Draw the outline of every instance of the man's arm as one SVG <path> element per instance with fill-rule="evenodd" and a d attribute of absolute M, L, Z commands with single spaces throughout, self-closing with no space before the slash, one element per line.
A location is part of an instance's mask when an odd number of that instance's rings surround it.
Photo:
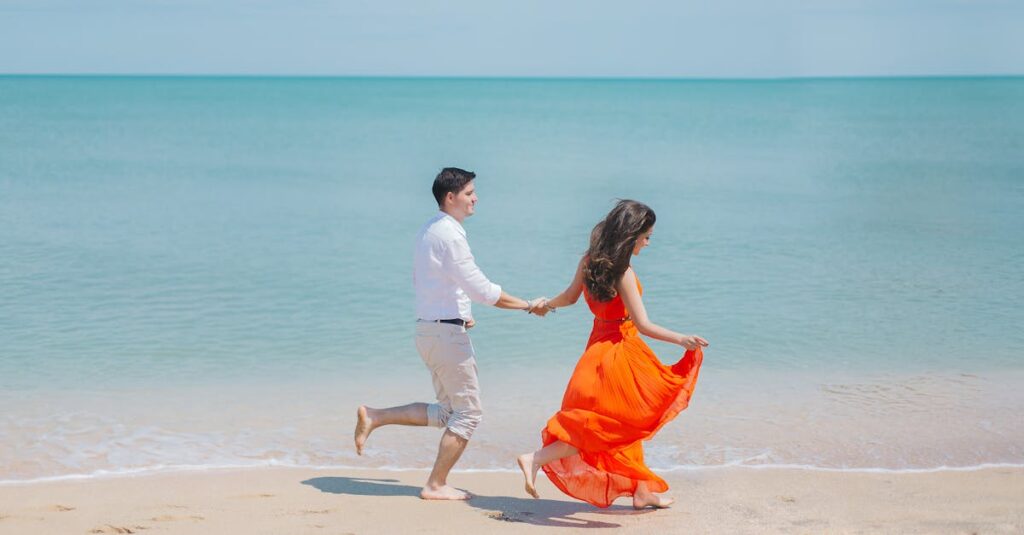
<path fill-rule="evenodd" d="M 532 303 L 518 297 L 509 294 L 503 291 L 501 291 L 499 299 L 493 304 L 496 307 L 506 309 L 511 309 L 528 310 L 532 308 Z"/>
<path fill-rule="evenodd" d="M 503 292 L 500 286 L 491 282 L 482 272 L 476 264 L 467 242 L 463 239 L 455 239 L 446 243 L 443 258 L 445 271 L 466 294 L 472 301 L 493 306 L 500 298 Z"/>
<path fill-rule="evenodd" d="M 531 302 L 504 292 L 500 286 L 489 281 L 476 264 L 467 242 L 463 240 L 453 240 L 447 244 L 445 259 L 449 269 L 446 270 L 469 297 L 473 301 L 505 309 L 533 310 L 540 300 L 535 300 Z M 543 307 L 539 307 L 535 312 L 540 312 Z"/>

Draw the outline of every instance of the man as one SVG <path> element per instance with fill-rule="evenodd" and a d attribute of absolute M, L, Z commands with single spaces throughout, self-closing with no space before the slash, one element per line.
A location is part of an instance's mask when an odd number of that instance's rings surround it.
<path fill-rule="evenodd" d="M 357 453 L 361 455 L 366 441 L 372 431 L 385 424 L 445 427 L 432 471 L 420 493 L 421 498 L 437 500 L 466 500 L 470 494 L 447 485 L 447 476 L 463 452 L 482 416 L 475 354 L 466 330 L 475 324 L 471 311 L 471 301 L 508 309 L 519 309 L 542 316 L 547 312 L 540 297 L 530 302 L 508 294 L 487 279 L 476 265 L 461 223 L 474 213 L 477 197 L 474 184 L 475 174 L 458 168 L 445 168 L 435 178 L 432 190 L 440 211 L 426 223 L 416 238 L 414 261 L 414 282 L 417 315 L 416 346 L 433 379 L 437 404 L 417 403 L 382 409 L 359 406 L 354 437 Z"/>

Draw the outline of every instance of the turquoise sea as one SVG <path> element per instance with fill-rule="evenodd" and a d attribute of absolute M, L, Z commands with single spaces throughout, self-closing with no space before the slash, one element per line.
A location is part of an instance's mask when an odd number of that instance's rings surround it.
<path fill-rule="evenodd" d="M 379 406 L 432 399 L 430 381 L 413 346 L 412 238 L 436 209 L 429 191 L 434 174 L 446 165 L 477 172 L 478 213 L 465 223 L 477 261 L 490 278 L 517 296 L 555 295 L 568 283 L 591 228 L 619 197 L 642 200 L 659 214 L 652 245 L 634 260 L 651 318 L 670 328 L 702 335 L 711 342 L 692 406 L 648 445 L 648 460 L 659 469 L 792 465 L 829 469 L 927 470 L 1024 463 L 1024 305 L 1024 78 L 846 79 L 753 81 L 0 76 L 0 482 L 223 466 L 280 465 L 423 468 L 433 461 L 435 430 L 386 428 L 372 437 L 368 457 L 357 458 L 349 444 L 356 404 Z M 582 305 L 542 318 L 476 305 L 475 341 L 484 393 L 485 423 L 460 466 L 467 469 L 511 469 L 511 454 L 535 447 L 589 334 L 590 313 Z M 666 362 L 680 355 L 671 345 L 650 343 Z"/>

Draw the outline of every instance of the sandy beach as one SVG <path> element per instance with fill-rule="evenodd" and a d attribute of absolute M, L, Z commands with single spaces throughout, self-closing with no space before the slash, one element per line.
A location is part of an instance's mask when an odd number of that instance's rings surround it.
<path fill-rule="evenodd" d="M 466 472 L 454 474 L 450 483 L 476 493 L 470 502 L 429 503 L 416 497 L 425 473 L 416 471 L 332 470 L 272 468 L 237 471 L 210 471 L 0 486 L 0 534 L 174 533 L 183 534 L 230 533 L 268 534 L 461 533 L 575 533 L 604 527 L 638 533 L 1024 533 L 1024 469 L 995 467 L 977 470 L 916 473 L 850 473 L 787 469 L 722 468 L 669 473 L 667 478 L 679 503 L 668 510 L 635 512 L 625 499 L 605 511 L 566 498 L 541 477 L 539 501 L 523 495 L 518 475 L 511 472 Z"/>

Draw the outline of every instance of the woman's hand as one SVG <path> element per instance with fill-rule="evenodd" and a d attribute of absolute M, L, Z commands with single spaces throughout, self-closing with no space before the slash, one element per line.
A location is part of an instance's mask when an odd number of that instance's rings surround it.
<path fill-rule="evenodd" d="M 530 305 L 527 309 L 528 313 L 543 317 L 549 312 L 554 310 L 554 308 L 548 305 L 548 299 L 545 297 L 540 297 L 526 302 Z"/>
<path fill-rule="evenodd" d="M 686 349 L 689 350 L 694 350 L 700 347 L 708 347 L 708 342 L 704 339 L 695 335 L 683 335 L 680 339 L 678 343 Z"/>

